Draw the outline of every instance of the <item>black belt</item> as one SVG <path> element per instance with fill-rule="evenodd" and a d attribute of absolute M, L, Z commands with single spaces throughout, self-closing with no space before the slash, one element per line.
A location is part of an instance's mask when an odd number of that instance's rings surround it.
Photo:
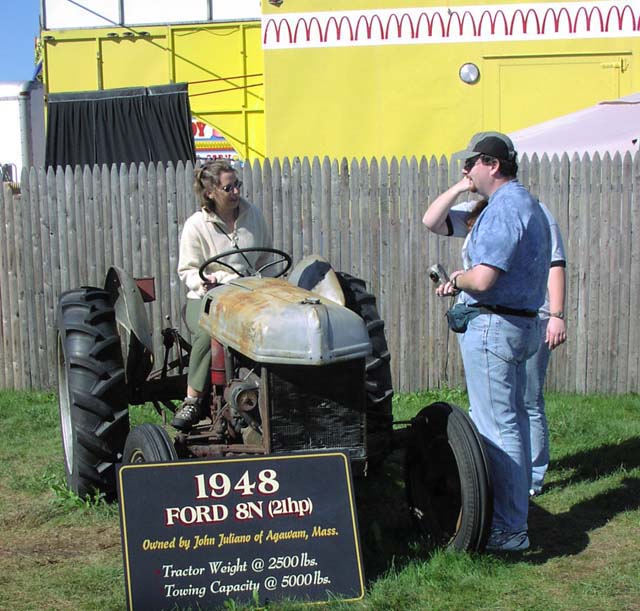
<path fill-rule="evenodd" d="M 538 316 L 538 312 L 534 311 L 515 309 L 503 306 L 497 305 L 473 304 L 468 307 L 481 308 L 491 311 L 492 313 L 506 315 L 519 316 L 533 318 Z"/>

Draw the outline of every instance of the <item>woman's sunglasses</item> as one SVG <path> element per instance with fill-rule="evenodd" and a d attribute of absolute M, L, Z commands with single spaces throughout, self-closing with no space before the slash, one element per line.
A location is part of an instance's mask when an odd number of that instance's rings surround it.
<path fill-rule="evenodd" d="M 243 182 L 238 180 L 237 180 L 232 184 L 230 184 L 223 186 L 218 187 L 225 192 L 228 193 L 235 189 L 239 190 L 242 186 Z"/>

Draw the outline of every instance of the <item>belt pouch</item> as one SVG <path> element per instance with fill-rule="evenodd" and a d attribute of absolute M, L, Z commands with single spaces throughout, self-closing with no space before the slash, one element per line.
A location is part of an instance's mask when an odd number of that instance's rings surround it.
<path fill-rule="evenodd" d="M 468 326 L 469 322 L 481 313 L 480 309 L 470 307 L 463 303 L 457 303 L 446 312 L 446 315 L 449 328 L 454 332 L 459 333 L 464 333 Z"/>

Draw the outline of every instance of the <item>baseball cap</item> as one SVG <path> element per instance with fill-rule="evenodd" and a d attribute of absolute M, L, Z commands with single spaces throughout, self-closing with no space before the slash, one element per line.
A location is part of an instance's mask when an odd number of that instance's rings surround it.
<path fill-rule="evenodd" d="M 513 143 L 507 135 L 497 132 L 479 132 L 473 136 L 466 149 L 457 152 L 452 155 L 453 160 L 463 161 L 469 158 L 482 154 L 488 155 L 504 161 L 514 161 L 517 156 Z"/>

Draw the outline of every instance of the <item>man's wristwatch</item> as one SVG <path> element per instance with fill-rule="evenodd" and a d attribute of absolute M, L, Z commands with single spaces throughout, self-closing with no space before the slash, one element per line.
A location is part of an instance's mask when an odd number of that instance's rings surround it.
<path fill-rule="evenodd" d="M 562 311 L 558 311 L 556 312 L 552 312 L 548 315 L 551 317 L 560 318 L 558 319 L 564 320 L 565 316 L 564 312 Z"/>
<path fill-rule="evenodd" d="M 460 291 L 460 290 L 457 285 L 457 280 L 458 276 L 456 276 L 452 278 L 451 282 L 453 287 L 455 291 Z"/>

